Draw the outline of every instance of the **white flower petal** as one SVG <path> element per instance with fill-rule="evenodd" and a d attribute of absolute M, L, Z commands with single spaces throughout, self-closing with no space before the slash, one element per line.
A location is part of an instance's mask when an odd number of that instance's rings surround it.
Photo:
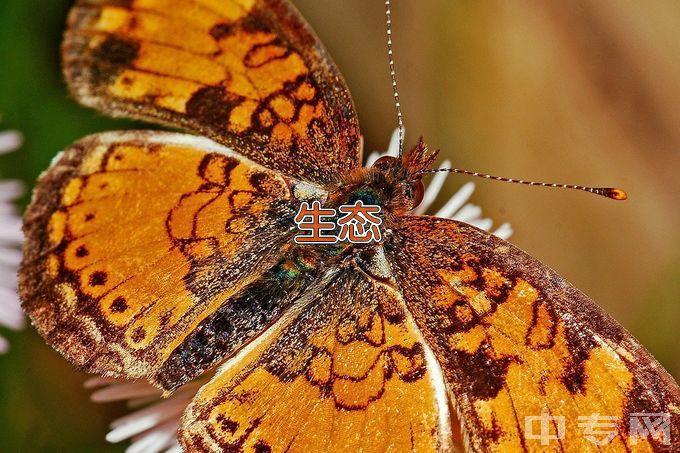
<path fill-rule="evenodd" d="M 157 394 L 145 396 L 144 397 L 134 398 L 127 400 L 126 405 L 128 409 L 135 410 L 149 405 L 153 403 L 158 402 L 159 398 Z"/>
<path fill-rule="evenodd" d="M 439 217 L 450 218 L 466 203 L 474 191 L 475 187 L 474 183 L 468 182 L 459 189 L 435 215 Z"/>
<path fill-rule="evenodd" d="M 379 152 L 375 151 L 374 151 L 369 154 L 369 155 L 366 162 L 366 167 L 371 167 L 375 162 L 379 158 L 382 156 Z"/>
<path fill-rule="evenodd" d="M 176 440 L 176 431 L 180 424 L 182 415 L 200 387 L 208 381 L 209 375 L 203 379 L 182 386 L 166 399 L 162 399 L 160 391 L 146 382 L 107 378 L 93 378 L 85 382 L 84 386 L 88 388 L 98 388 L 90 398 L 99 401 L 122 400 L 128 399 L 128 407 L 132 404 L 144 404 L 144 406 L 135 410 L 127 415 L 117 419 L 111 423 L 111 431 L 106 435 L 106 440 L 113 443 L 131 439 L 132 443 L 127 451 L 151 451 L 158 452 L 179 447 Z M 175 431 L 170 433 L 170 428 Z"/>
<path fill-rule="evenodd" d="M 399 129 L 395 129 L 392 134 L 390 140 L 388 147 L 385 153 L 385 155 L 397 157 L 399 154 Z M 404 133 L 405 136 L 405 130 Z"/>
<path fill-rule="evenodd" d="M 17 281 L 16 268 L 11 268 L 7 266 L 0 264 L 0 287 L 2 287 L 16 291 L 17 287 Z"/>
<path fill-rule="evenodd" d="M 180 421 L 170 420 L 147 432 L 135 438 L 130 446 L 126 449 L 126 453 L 158 453 L 177 444 L 176 435 L 180 425 Z"/>
<path fill-rule="evenodd" d="M 21 262 L 22 257 L 22 253 L 17 249 L 4 247 L 0 247 L 0 272 L 8 273 L 14 275 L 16 275 L 18 267 Z"/>
<path fill-rule="evenodd" d="M 13 151 L 17 149 L 22 145 L 23 139 L 20 133 L 16 131 L 4 131 L 0 133 L 0 154 L 4 154 Z"/>
<path fill-rule="evenodd" d="M 482 210 L 479 206 L 469 203 L 468 203 L 455 213 L 451 217 L 451 218 L 459 221 L 468 222 L 476 220 L 481 217 Z"/>
<path fill-rule="evenodd" d="M 87 380 L 83 385 L 84 388 L 88 389 L 100 387 L 117 383 L 122 382 L 116 378 L 97 376 Z"/>
<path fill-rule="evenodd" d="M 9 349 L 9 343 L 4 337 L 0 336 L 0 354 L 6 353 Z"/>
<path fill-rule="evenodd" d="M 21 244 L 23 240 L 23 234 L 21 228 L 21 221 L 18 217 L 16 218 L 8 218 L 4 217 L 0 219 L 0 244 L 17 245 Z"/>
<path fill-rule="evenodd" d="M 25 189 L 23 184 L 18 181 L 9 180 L 11 181 L 0 181 L 0 206 L 2 206 L 1 202 L 2 203 L 9 202 L 21 197 L 23 194 Z"/>
<path fill-rule="evenodd" d="M 0 325 L 16 330 L 22 329 L 25 325 L 25 318 L 20 307 L 20 302 L 17 294 L 14 290 L 2 287 L 0 287 Z"/>
<path fill-rule="evenodd" d="M 11 202 L 22 196 L 24 190 L 23 184 L 17 181 L 0 181 L 0 326 L 11 329 L 18 330 L 25 326 L 25 318 L 20 306 L 20 301 L 16 290 L 17 286 L 17 270 L 22 258 L 19 248 L 23 240 L 23 234 L 21 228 L 22 223 L 16 208 Z M 17 131 L 5 131 L 0 133 L 0 154 L 4 154 L 15 150 L 21 146 L 22 138 Z M 5 338 L 0 337 L 0 354 L 7 351 L 9 346 Z"/>
<path fill-rule="evenodd" d="M 363 135 L 360 135 L 359 140 L 359 155 L 362 156 L 364 155 L 364 150 L 365 152 L 364 146 L 365 144 Z"/>
<path fill-rule="evenodd" d="M 126 382 L 112 385 L 98 390 L 92 393 L 91 400 L 95 402 L 106 402 L 124 400 L 133 398 L 137 398 L 154 394 L 159 396 L 163 393 L 158 389 L 145 382 Z"/>
<path fill-rule="evenodd" d="M 493 224 L 492 220 L 488 218 L 482 218 L 478 219 L 475 219 L 468 222 L 471 225 L 483 230 L 488 231 L 490 230 Z"/>
<path fill-rule="evenodd" d="M 506 240 L 513 234 L 513 230 L 510 224 L 506 222 L 507 223 L 504 223 L 495 230 L 492 234 L 502 239 Z"/>
<path fill-rule="evenodd" d="M 171 418 L 179 420 L 192 398 L 194 394 L 178 397 L 173 397 L 115 420 L 111 425 L 113 429 L 106 435 L 106 440 L 113 443 L 121 441 L 142 433 L 163 423 Z"/>

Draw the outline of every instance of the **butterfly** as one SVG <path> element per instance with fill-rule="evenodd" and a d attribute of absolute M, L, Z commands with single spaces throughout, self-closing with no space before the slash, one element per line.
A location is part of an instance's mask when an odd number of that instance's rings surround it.
<path fill-rule="evenodd" d="M 360 131 L 350 94 L 336 66 L 297 10 L 285 0 L 79 0 L 70 13 L 63 48 L 64 73 L 73 96 L 83 104 L 112 115 L 151 121 L 191 132 L 130 131 L 101 133 L 82 139 L 63 152 L 39 180 L 25 218 L 26 245 L 19 279 L 23 306 L 46 341 L 80 369 L 101 375 L 147 380 L 169 393 L 221 363 L 214 377 L 202 387 L 185 412 L 177 437 L 186 451 L 449 451 L 461 445 L 469 451 L 677 451 L 680 444 L 680 389 L 670 376 L 629 333 L 551 269 L 507 242 L 463 222 L 410 214 L 422 195 L 422 177 L 437 157 L 420 142 L 402 158 L 383 158 L 369 168 L 361 168 Z M 298 244 L 294 219 L 302 203 L 336 208 L 351 199 L 381 206 L 380 241 L 371 243 Z M 586 434 L 582 417 L 607 416 L 607 433 L 596 419 Z"/>

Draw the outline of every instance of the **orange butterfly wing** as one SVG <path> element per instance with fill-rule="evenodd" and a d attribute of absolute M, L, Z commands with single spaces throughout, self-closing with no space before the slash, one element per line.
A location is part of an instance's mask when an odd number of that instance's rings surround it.
<path fill-rule="evenodd" d="M 72 93 L 81 103 L 114 115 L 149 120 L 188 129 L 232 147 L 260 164 L 294 177 L 320 183 L 334 183 L 360 165 L 359 128 L 350 95 L 339 72 L 319 41 L 294 7 L 285 0 L 80 0 L 71 13 L 63 47 L 64 71 Z"/>
<path fill-rule="evenodd" d="M 186 451 L 282 451 L 299 452 L 322 451 L 407 452 L 446 451 L 450 448 L 449 411 L 442 379 L 431 353 L 424 343 L 399 294 L 389 282 L 389 275 L 371 276 L 371 268 L 348 264 L 326 272 L 325 276 L 309 288 L 286 317 L 224 365 L 212 380 L 201 389 L 185 413 L 178 438 Z M 369 266 L 386 268 L 383 256 L 382 264 Z"/>
<path fill-rule="evenodd" d="M 466 440 L 471 451 L 598 451 L 600 447 L 588 438 L 586 417 L 596 415 L 613 418 L 594 422 L 613 423 L 609 428 L 614 437 L 601 447 L 607 451 L 676 451 L 680 445 L 680 390 L 672 378 L 634 338 L 589 299 L 540 262 L 506 242 L 467 224 L 446 219 L 413 216 L 403 218 L 392 243 L 385 249 L 397 282 L 420 330 L 436 356 L 447 382 L 450 397 L 461 417 Z M 631 425 L 630 417 L 641 413 L 670 416 L 670 438 L 660 435 L 639 438 L 631 435 L 638 428 Z M 540 425 L 541 416 L 548 417 L 550 435 L 562 435 L 548 444 L 541 443 Z M 608 435 L 603 434 L 593 436 L 598 442 Z"/>
<path fill-rule="evenodd" d="M 41 178 L 25 218 L 26 245 L 19 283 L 25 310 L 46 340 L 73 362 L 88 371 L 132 378 L 145 377 L 170 390 L 189 380 L 261 331 L 289 305 L 295 291 L 270 291 L 271 297 L 258 303 L 247 304 L 248 298 L 271 288 L 266 272 L 282 260 L 299 197 L 308 196 L 315 187 L 281 176 L 209 140 L 188 135 L 152 132 L 113 132 L 85 138 L 68 149 Z M 209 335 L 216 321 L 228 316 L 230 324 L 221 326 L 221 337 L 203 345 L 201 336 Z"/>

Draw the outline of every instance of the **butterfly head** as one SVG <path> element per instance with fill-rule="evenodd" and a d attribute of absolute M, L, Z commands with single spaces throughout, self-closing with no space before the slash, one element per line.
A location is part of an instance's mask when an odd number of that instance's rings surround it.
<path fill-rule="evenodd" d="M 387 208 L 394 213 L 402 213 L 413 209 L 419 205 L 423 199 L 424 187 L 422 182 L 423 170 L 430 168 L 436 159 L 438 151 L 430 151 L 421 138 L 411 151 L 401 157 L 385 156 L 378 159 L 370 169 L 370 179 L 382 186 L 385 192 L 389 194 L 386 200 Z"/>

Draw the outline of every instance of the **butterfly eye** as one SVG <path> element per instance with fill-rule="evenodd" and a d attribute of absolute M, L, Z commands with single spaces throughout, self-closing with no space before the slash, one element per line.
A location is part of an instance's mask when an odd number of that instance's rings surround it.
<path fill-rule="evenodd" d="M 391 156 L 383 156 L 376 160 L 372 167 L 374 167 L 381 170 L 386 170 L 389 168 L 394 166 L 394 165 L 399 159 L 395 157 Z"/>
<path fill-rule="evenodd" d="M 414 183 L 413 182 L 412 187 L 413 208 L 416 208 L 422 202 L 424 194 L 424 184 L 420 181 L 418 181 Z"/>

